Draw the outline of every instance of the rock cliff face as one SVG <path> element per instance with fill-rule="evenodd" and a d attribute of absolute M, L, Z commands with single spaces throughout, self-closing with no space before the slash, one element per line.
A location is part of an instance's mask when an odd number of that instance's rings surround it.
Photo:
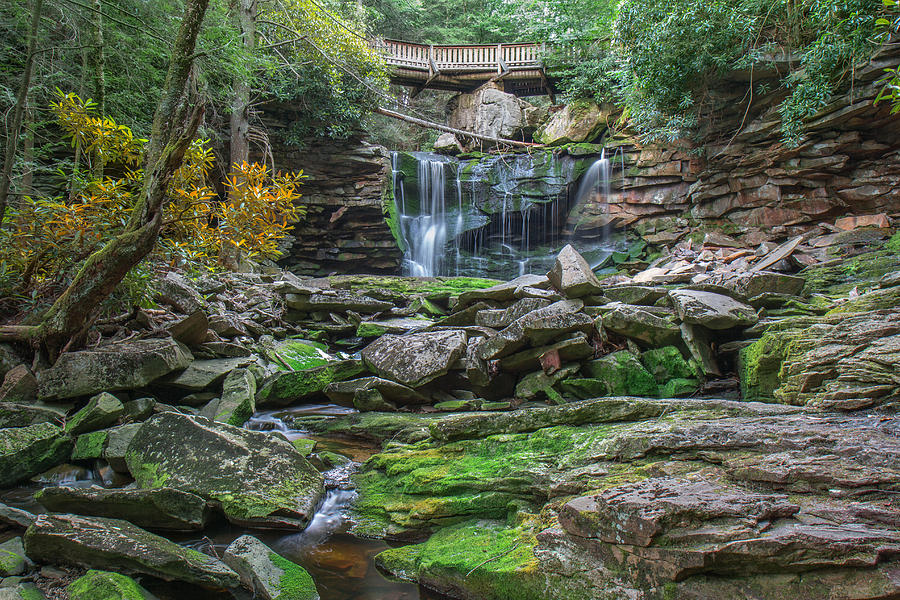
<path fill-rule="evenodd" d="M 796 148 L 781 142 L 780 117 L 777 108 L 782 96 L 776 93 L 754 98 L 748 111 L 745 96 L 748 84 L 739 72 L 716 92 L 719 109 L 714 122 L 710 116 L 703 158 L 687 143 L 666 146 L 642 146 L 631 136 L 619 133 L 606 144 L 608 154 L 621 151 L 612 169 L 620 174 L 624 163 L 624 179 L 614 175 L 613 187 L 625 192 L 615 199 L 608 213 L 623 224 L 635 226 L 650 241 L 666 243 L 687 233 L 687 225 L 706 225 L 749 234 L 765 233 L 776 227 L 789 234 L 841 215 L 859 215 L 900 212 L 900 192 L 895 185 L 900 169 L 900 119 L 891 116 L 888 104 L 873 104 L 881 85 L 877 83 L 886 66 L 897 65 L 899 50 L 881 53 L 856 71 L 857 82 L 808 121 L 803 139 Z M 766 74 L 756 74 L 754 85 L 766 80 Z"/>
<path fill-rule="evenodd" d="M 265 106 L 264 120 L 270 132 L 270 141 L 275 164 L 282 170 L 302 169 L 307 177 L 301 189 L 301 202 L 306 208 L 306 216 L 297 224 L 281 264 L 295 273 L 303 275 L 326 275 L 332 273 L 398 273 L 401 253 L 384 218 L 383 199 L 390 173 L 390 162 L 385 148 L 364 141 L 360 137 L 302 148 L 285 144 L 284 135 L 293 117 L 290 108 L 278 106 Z M 267 157 L 257 156 L 258 161 Z"/>

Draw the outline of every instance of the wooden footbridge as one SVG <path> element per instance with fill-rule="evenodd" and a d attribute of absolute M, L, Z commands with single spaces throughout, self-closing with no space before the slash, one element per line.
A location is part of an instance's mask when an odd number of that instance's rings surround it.
<path fill-rule="evenodd" d="M 373 43 L 381 51 L 391 71 L 391 83 L 414 88 L 413 96 L 426 88 L 463 92 L 469 92 L 490 81 L 496 82 L 507 92 L 518 96 L 553 95 L 554 89 L 543 68 L 542 59 L 545 49 L 544 44 L 521 43 L 507 44 L 457 45 L 430 45 L 384 39 Z"/>

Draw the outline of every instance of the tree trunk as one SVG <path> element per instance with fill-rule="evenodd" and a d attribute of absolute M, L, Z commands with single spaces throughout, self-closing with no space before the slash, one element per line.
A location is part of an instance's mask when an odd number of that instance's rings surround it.
<path fill-rule="evenodd" d="M 236 75 L 233 84 L 233 100 L 231 105 L 230 126 L 230 162 L 232 167 L 249 161 L 250 143 L 249 139 L 250 121 L 250 103 L 251 87 L 246 76 Z M 245 53 L 251 57 L 256 47 L 256 0 L 232 0 L 231 5 L 232 17 L 241 34 Z M 231 270 L 237 270 L 239 261 L 239 249 L 226 245 L 220 249 L 220 263 Z M 237 171 L 231 167 L 230 174 L 233 178 L 238 176 Z M 234 198 L 229 194 L 228 202 L 233 202 Z"/>
<path fill-rule="evenodd" d="M 250 97 L 251 89 L 246 76 L 237 75 L 234 80 L 234 91 L 230 121 L 230 156 L 231 164 L 239 164 L 249 160 L 249 139 Z M 233 18 L 241 34 L 245 51 L 249 57 L 254 52 L 256 44 L 256 0 L 232 0 L 232 6 Z"/>
<path fill-rule="evenodd" d="M 8 135 L 2 172 L 0 172 L 0 228 L 2 226 L 9 195 L 13 167 L 17 150 L 18 138 L 24 116 L 33 68 L 42 9 L 43 0 L 34 0 L 33 12 L 28 41 L 28 47 L 24 71 L 18 92 L 11 126 Z"/>
<path fill-rule="evenodd" d="M 18 191 L 20 200 L 26 196 L 32 195 L 32 190 L 34 175 L 34 112 L 26 106 L 24 128 L 25 133 L 23 143 L 23 152 L 24 170 Z"/>
<path fill-rule="evenodd" d="M 70 285 L 43 317 L 41 324 L 31 333 L 33 340 L 41 345 L 50 361 L 55 361 L 60 352 L 72 344 L 81 342 L 99 307 L 129 271 L 150 253 L 156 243 L 162 223 L 163 203 L 167 186 L 175 170 L 179 167 L 200 123 L 203 111 L 198 105 L 189 114 L 187 86 L 193 62 L 196 39 L 210 0 L 187 0 L 184 14 L 170 61 L 165 85 L 154 115 L 149 147 L 146 156 L 143 188 L 124 231 L 88 258 Z"/>
<path fill-rule="evenodd" d="M 103 22 L 101 0 L 93 0 L 93 9 L 90 16 L 90 29 L 89 44 L 86 57 L 87 67 L 86 71 L 90 81 L 90 89 L 92 100 L 96 103 L 99 116 L 105 116 L 105 79 L 104 70 L 105 66 L 104 47 Z M 103 158 L 99 152 L 95 152 L 92 157 L 92 175 L 97 179 L 102 178 L 104 165 Z"/>

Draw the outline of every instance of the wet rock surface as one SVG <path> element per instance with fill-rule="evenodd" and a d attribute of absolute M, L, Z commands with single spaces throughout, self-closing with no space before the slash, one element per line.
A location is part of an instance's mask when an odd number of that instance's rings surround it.
<path fill-rule="evenodd" d="M 146 488 L 174 487 L 217 503 L 230 522 L 252 526 L 302 528 L 311 517 L 324 491 L 322 477 L 287 441 L 223 424 L 214 423 L 201 417 L 190 417 L 173 413 L 163 413 L 152 418 L 143 424 L 130 443 L 126 456 L 127 467 L 139 486 Z"/>
<path fill-rule="evenodd" d="M 36 561 L 67 564 L 93 568 L 117 568 L 129 573 L 142 573 L 170 581 L 174 580 L 206 587 L 224 589 L 237 587 L 240 583 L 237 575 L 222 562 L 208 555 L 178 545 L 121 520 L 63 514 L 59 515 L 42 515 L 30 526 L 25 535 L 25 549 L 28 557 Z"/>

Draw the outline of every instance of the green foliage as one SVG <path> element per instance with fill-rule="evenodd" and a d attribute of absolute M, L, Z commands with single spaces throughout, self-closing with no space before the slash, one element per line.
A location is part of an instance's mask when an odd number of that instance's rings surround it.
<path fill-rule="evenodd" d="M 889 100 L 892 104 L 892 114 L 900 113 L 900 66 L 893 68 L 886 68 L 885 71 L 887 75 L 884 87 L 876 99 L 876 103 L 882 100 Z M 897 15 L 892 19 L 886 18 L 881 18 L 877 20 L 876 24 L 884 36 L 889 38 L 890 35 L 900 33 L 900 3 L 896 0 L 883 0 L 884 7 Z"/>
<path fill-rule="evenodd" d="M 799 3 L 794 0 L 673 0 L 626 0 L 620 7 L 611 42 L 581 49 L 582 60 L 566 63 L 565 59 L 554 63 L 568 98 L 586 97 L 623 106 L 631 124 L 652 139 L 673 139 L 697 133 L 698 115 L 712 106 L 707 91 L 712 83 L 731 70 L 761 68 L 771 64 L 776 57 L 790 52 L 798 56 L 800 64 L 781 83 L 785 97 L 780 106 L 783 139 L 796 144 L 802 134 L 802 122 L 818 112 L 845 81 L 854 64 L 870 55 L 878 41 L 878 27 L 897 26 L 880 17 L 878 7 L 870 0 L 829 0 Z M 894 99 L 891 86 L 900 84 L 893 79 L 882 97 Z M 757 86 L 756 94 L 774 91 Z M 897 0 L 884 0 L 893 9 Z"/>

